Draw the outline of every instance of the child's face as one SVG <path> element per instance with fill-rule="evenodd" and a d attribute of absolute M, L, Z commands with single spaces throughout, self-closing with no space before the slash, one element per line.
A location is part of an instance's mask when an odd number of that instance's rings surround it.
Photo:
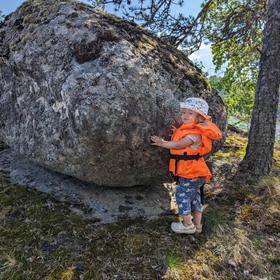
<path fill-rule="evenodd" d="M 181 109 L 181 119 L 184 124 L 194 123 L 198 123 L 199 121 L 199 119 L 200 115 L 196 112 L 189 109 Z"/>

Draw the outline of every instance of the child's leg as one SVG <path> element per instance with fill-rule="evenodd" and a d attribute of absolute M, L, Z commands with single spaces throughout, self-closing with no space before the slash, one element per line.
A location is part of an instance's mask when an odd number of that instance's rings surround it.
<path fill-rule="evenodd" d="M 197 181 L 196 191 L 195 196 L 194 196 L 192 201 L 191 202 L 191 207 L 194 219 L 193 220 L 195 225 L 197 229 L 197 232 L 201 232 L 202 231 L 202 227 L 201 223 L 202 217 L 203 206 L 201 202 L 201 186 L 204 182 L 204 179 L 202 178 Z"/>
<path fill-rule="evenodd" d="M 190 191 L 188 187 L 190 183 L 188 179 L 183 178 L 179 178 L 178 183 L 176 187 L 176 200 L 178 207 L 178 212 L 183 218 L 183 224 L 180 222 L 174 222 L 171 224 L 171 228 L 173 232 L 177 233 L 192 234 L 196 232 L 196 228 L 192 222 L 191 209 L 191 200 L 189 196 Z"/>
<path fill-rule="evenodd" d="M 193 212 L 194 220 L 194 224 L 199 227 L 201 226 L 202 212 L 196 211 Z"/>
<path fill-rule="evenodd" d="M 191 225 L 192 223 L 192 215 L 190 214 L 186 215 L 182 215 L 183 220 L 183 224 L 187 226 L 187 225 Z"/>
<path fill-rule="evenodd" d="M 192 224 L 191 205 L 191 200 L 190 195 L 191 191 L 188 189 L 189 181 L 188 183 L 189 180 L 184 178 L 180 178 L 179 180 L 179 184 L 176 187 L 176 201 L 178 208 L 178 212 L 181 217 L 182 217 L 184 226 L 185 225 L 189 225 Z"/>

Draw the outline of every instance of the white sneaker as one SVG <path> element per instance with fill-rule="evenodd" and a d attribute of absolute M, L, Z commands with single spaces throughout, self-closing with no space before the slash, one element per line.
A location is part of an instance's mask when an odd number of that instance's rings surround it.
<path fill-rule="evenodd" d="M 173 232 L 178 233 L 191 234 L 196 232 L 196 228 L 192 222 L 190 225 L 186 226 L 179 222 L 174 222 L 171 224 L 171 228 Z"/>

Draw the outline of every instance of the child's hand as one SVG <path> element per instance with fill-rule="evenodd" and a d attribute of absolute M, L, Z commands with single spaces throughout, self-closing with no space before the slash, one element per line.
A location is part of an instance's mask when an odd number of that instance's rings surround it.
<path fill-rule="evenodd" d="M 157 136 L 151 136 L 151 140 L 154 142 L 150 144 L 153 145 L 154 145 L 162 147 L 165 141 L 164 139 Z"/>

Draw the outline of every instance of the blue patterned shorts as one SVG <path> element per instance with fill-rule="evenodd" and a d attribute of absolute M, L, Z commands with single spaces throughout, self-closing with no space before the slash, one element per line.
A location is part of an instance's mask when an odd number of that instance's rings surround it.
<path fill-rule="evenodd" d="M 179 177 L 179 179 L 176 188 L 176 201 L 178 208 L 179 215 L 187 215 L 194 211 L 202 212 L 203 208 L 203 206 L 201 202 L 201 195 L 200 188 L 205 182 L 205 181 L 204 177 L 199 177 L 199 178 L 195 180 Z"/>

